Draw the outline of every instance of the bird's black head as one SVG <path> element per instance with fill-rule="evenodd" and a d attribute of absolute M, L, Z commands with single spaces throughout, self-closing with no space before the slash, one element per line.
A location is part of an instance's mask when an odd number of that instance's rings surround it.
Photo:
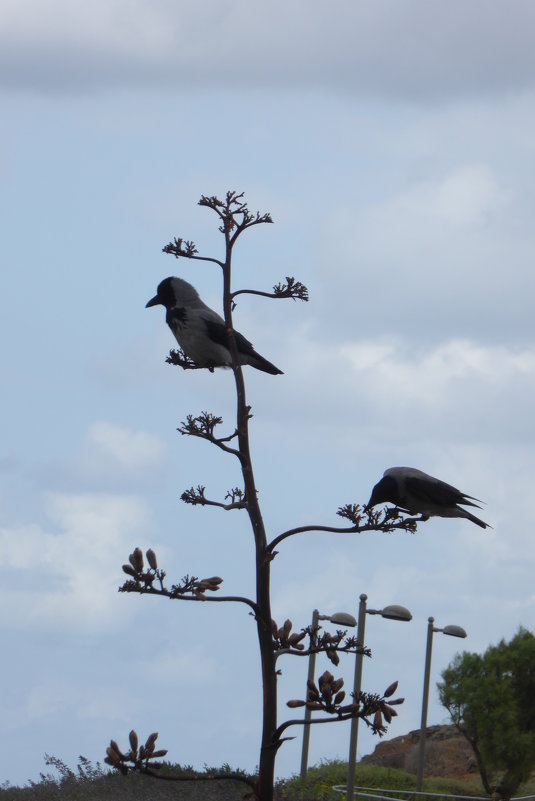
<path fill-rule="evenodd" d="M 364 510 L 367 510 L 378 504 L 388 502 L 397 504 L 399 495 L 397 485 L 394 479 L 390 476 L 384 476 L 373 488 L 370 499 Z"/>
<path fill-rule="evenodd" d="M 161 281 L 157 288 L 157 294 L 146 303 L 146 308 L 158 305 L 162 305 L 169 309 L 170 308 L 175 305 L 176 298 L 173 286 L 173 282 L 174 278 L 171 276 Z"/>

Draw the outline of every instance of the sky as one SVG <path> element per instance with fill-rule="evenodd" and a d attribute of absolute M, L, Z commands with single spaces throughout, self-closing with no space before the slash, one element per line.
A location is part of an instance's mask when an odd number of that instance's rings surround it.
<path fill-rule="evenodd" d="M 167 0 L 4 0 L 0 7 L 0 169 L 3 266 L 1 271 L 2 413 L 0 444 L 1 727 L 0 780 L 18 784 L 39 777 L 45 752 L 74 766 L 79 755 L 101 761 L 111 737 L 125 746 L 131 727 L 143 738 L 155 730 L 173 762 L 256 768 L 262 703 L 255 624 L 241 605 L 181 603 L 118 593 L 122 565 L 134 547 L 153 548 L 172 583 L 187 574 L 224 577 L 224 594 L 254 594 L 254 545 L 244 512 L 186 506 L 179 499 L 184 489 L 202 483 L 216 500 L 240 480 L 232 457 L 175 431 L 187 415 L 209 409 L 233 429 L 234 387 L 231 371 L 183 371 L 164 362 L 174 343 L 161 307 L 143 308 L 162 278 L 176 274 L 195 284 L 205 302 L 221 310 L 221 275 L 213 264 L 175 260 L 160 251 L 175 235 L 194 240 L 202 255 L 221 257 L 223 244 L 213 213 L 196 205 L 200 196 L 243 190 L 252 211 L 271 212 L 275 223 L 248 231 L 234 251 L 233 288 L 269 289 L 290 274 L 309 286 L 309 304 L 240 295 L 234 323 L 284 375 L 275 377 L 245 367 L 254 467 L 269 538 L 297 525 L 339 525 L 338 507 L 365 501 L 386 467 L 405 464 L 428 472 L 483 500 L 487 531 L 462 520 L 431 519 L 414 534 L 301 534 L 282 543 L 272 569 L 273 615 L 299 629 L 310 623 L 312 611 L 357 613 L 359 595 L 366 592 L 372 610 L 397 602 L 411 609 L 410 624 L 368 617 L 362 688 L 379 693 L 396 679 L 405 700 L 387 735 L 394 738 L 420 726 L 427 618 L 467 629 L 466 642 L 435 633 L 428 723 L 448 722 L 435 690 L 441 672 L 462 649 L 480 652 L 535 620 L 531 496 L 534 473 L 535 334 L 533 319 L 535 232 L 535 53 L 532 43 L 535 8 L 530 1 L 346 0 L 259 4 L 228 0 L 192 4 Z M 348 756 L 349 724 L 313 727 L 309 762 Z M 281 723 L 290 713 L 284 703 L 305 693 L 306 660 L 284 656 L 279 686 Z M 277 776 L 288 776 L 300 770 L 301 728 L 278 752 Z M 372 752 L 378 740 L 360 726 L 358 756 Z M 350 656 L 335 672 L 350 690 L 355 662 Z"/>

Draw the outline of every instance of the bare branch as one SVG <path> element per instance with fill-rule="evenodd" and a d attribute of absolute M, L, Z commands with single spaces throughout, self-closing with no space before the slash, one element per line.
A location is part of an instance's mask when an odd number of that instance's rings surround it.
<path fill-rule="evenodd" d="M 181 348 L 171 350 L 168 357 L 166 357 L 166 363 L 181 367 L 185 370 L 189 369 L 194 370 L 207 369 L 213 373 L 214 371 L 214 366 L 203 367 L 199 365 L 193 360 L 185 354 Z"/>
<path fill-rule="evenodd" d="M 416 517 L 403 517 L 400 509 L 386 507 L 382 512 L 366 511 L 357 504 L 349 504 L 338 509 L 338 515 L 353 522 L 353 526 L 348 528 L 318 525 L 309 525 L 294 528 L 282 533 L 272 540 L 268 546 L 267 550 L 274 555 L 276 546 L 285 539 L 296 534 L 315 531 L 320 532 L 339 533 L 343 534 L 362 533 L 369 531 L 380 531 L 387 533 L 397 530 L 402 530 L 414 533 L 418 522 L 425 522 L 426 518 L 422 516 Z M 368 520 L 365 524 L 360 524 L 362 519 Z"/>
<path fill-rule="evenodd" d="M 185 240 L 181 238 L 174 238 L 172 242 L 170 242 L 162 248 L 162 252 L 173 255 L 177 258 L 185 258 L 209 262 L 216 263 L 222 268 L 224 267 L 224 263 L 215 258 L 199 256 L 195 244 L 191 241 Z"/>
<path fill-rule="evenodd" d="M 258 290 L 243 289 L 235 291 L 231 295 L 232 300 L 240 294 L 251 294 L 273 299 L 290 298 L 294 300 L 298 299 L 307 302 L 309 299 L 307 287 L 303 284 L 292 277 L 286 277 L 286 283 L 280 283 L 274 286 L 272 293 Z"/>
<path fill-rule="evenodd" d="M 243 774 L 230 772 L 222 774 L 200 774 L 193 773 L 189 775 L 180 774 L 158 773 L 164 763 L 153 761 L 159 757 L 167 755 L 167 749 L 155 750 L 155 743 L 158 737 L 158 733 L 154 733 L 149 736 L 145 744 L 138 747 L 138 735 L 133 729 L 129 735 L 130 750 L 124 754 L 113 739 L 106 750 L 107 757 L 103 760 L 124 775 L 135 772 L 148 775 L 162 780 L 179 782 L 196 781 L 230 780 L 243 782 L 256 790 L 255 782 Z"/>
<path fill-rule="evenodd" d="M 278 627 L 275 621 L 271 623 L 273 646 L 275 654 L 275 659 L 284 654 L 291 654 L 301 656 L 307 656 L 314 653 L 325 653 L 333 664 L 338 665 L 339 661 L 338 652 L 355 654 L 360 653 L 366 656 L 371 656 L 371 650 L 360 643 L 355 636 L 347 636 L 347 630 L 337 630 L 335 634 L 325 631 L 321 634 L 322 626 L 309 626 L 298 632 L 292 633 L 292 622 L 287 618 L 282 627 Z M 309 646 L 306 651 L 302 641 L 307 635 L 309 639 Z"/>
<path fill-rule="evenodd" d="M 223 423 L 223 419 L 208 412 L 201 412 L 199 416 L 188 415 L 186 421 L 181 423 L 177 430 L 182 435 L 192 436 L 207 440 L 221 449 L 241 459 L 242 455 L 239 450 L 228 447 L 225 443 L 231 441 L 239 435 L 237 429 L 230 435 L 223 437 L 215 437 L 214 432 L 215 428 Z"/>
<path fill-rule="evenodd" d="M 122 569 L 130 578 L 119 588 L 119 592 L 135 592 L 139 594 L 149 594 L 163 596 L 172 599 L 211 602 L 239 602 L 248 605 L 253 611 L 255 618 L 258 614 L 257 604 L 249 598 L 238 596 L 206 597 L 205 592 L 217 592 L 223 580 L 217 576 L 200 579 L 194 576 L 185 575 L 180 582 L 168 588 L 164 585 L 165 571 L 158 568 L 156 556 L 153 550 L 149 549 L 146 553 L 149 567 L 145 568 L 143 554 L 140 548 L 136 548 L 129 556 L 129 563 L 123 565 Z M 160 587 L 154 587 L 155 582 Z"/>
<path fill-rule="evenodd" d="M 196 488 L 192 487 L 182 493 L 181 500 L 188 504 L 206 506 L 214 506 L 222 508 L 225 510 L 240 509 L 246 508 L 246 501 L 244 492 L 239 488 L 234 488 L 228 491 L 225 498 L 230 499 L 229 503 L 218 502 L 207 499 L 205 495 L 205 487 L 199 484 Z"/>
<path fill-rule="evenodd" d="M 371 694 L 360 691 L 356 697 L 352 692 L 352 703 L 344 704 L 346 694 L 342 689 L 344 682 L 342 678 L 336 679 L 328 670 L 319 677 L 317 685 L 312 679 L 307 682 L 308 691 L 306 700 L 296 699 L 286 703 L 291 708 L 305 707 L 312 711 L 322 711 L 332 716 L 328 718 L 288 720 L 277 728 L 277 740 L 290 725 L 307 725 L 311 723 L 333 722 L 360 717 L 377 735 L 382 736 L 386 731 L 385 720 L 388 724 L 397 713 L 393 707 L 402 703 L 404 699 L 385 700 L 397 690 L 397 682 L 393 682 L 385 691 L 382 696 L 377 694 Z"/>

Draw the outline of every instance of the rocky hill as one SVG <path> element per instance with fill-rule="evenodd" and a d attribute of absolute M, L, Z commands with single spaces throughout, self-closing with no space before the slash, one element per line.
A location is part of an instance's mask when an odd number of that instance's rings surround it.
<path fill-rule="evenodd" d="M 464 737 L 451 725 L 436 725 L 427 727 L 424 771 L 426 775 L 469 778 L 479 774 L 472 750 Z M 414 730 L 405 735 L 379 742 L 373 753 L 362 758 L 361 763 L 402 769 L 412 773 L 417 773 L 418 747 L 420 736 L 420 730 Z"/>

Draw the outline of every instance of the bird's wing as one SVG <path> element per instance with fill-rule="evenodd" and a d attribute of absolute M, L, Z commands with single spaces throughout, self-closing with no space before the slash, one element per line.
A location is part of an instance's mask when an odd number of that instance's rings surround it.
<path fill-rule="evenodd" d="M 466 499 L 472 497 L 464 494 L 451 485 L 437 479 L 431 481 L 415 477 L 407 477 L 404 482 L 407 493 L 409 493 L 415 498 L 423 502 L 430 503 L 438 506 L 451 507 L 457 504 L 462 504 L 482 508 Z"/>
<path fill-rule="evenodd" d="M 216 343 L 228 348 L 228 340 L 225 323 L 203 317 L 203 321 L 206 326 L 207 332 L 210 338 Z M 252 344 L 243 335 L 234 330 L 234 335 L 238 352 L 246 355 L 257 356 Z"/>

